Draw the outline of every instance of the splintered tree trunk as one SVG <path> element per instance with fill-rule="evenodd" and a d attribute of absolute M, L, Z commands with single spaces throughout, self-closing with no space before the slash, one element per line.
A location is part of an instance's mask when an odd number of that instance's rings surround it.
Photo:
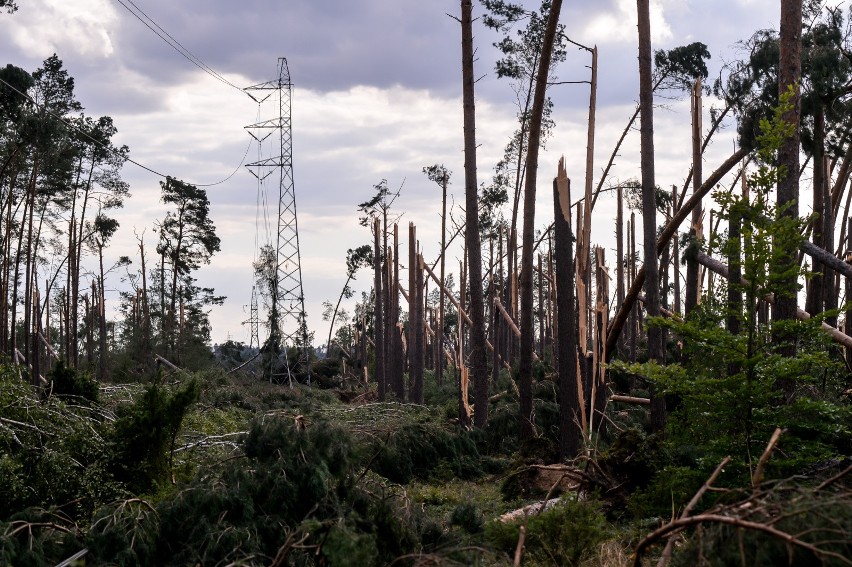
<path fill-rule="evenodd" d="M 779 48 L 779 95 L 782 95 L 792 88 L 794 93 L 793 108 L 782 117 L 792 128 L 792 135 L 785 139 L 778 153 L 778 165 L 786 170 L 787 174 L 778 180 L 777 195 L 777 206 L 782 215 L 789 218 L 799 218 L 799 135 L 801 56 L 802 0 L 781 0 Z M 796 280 L 787 282 L 785 293 L 778 293 L 772 311 L 773 321 L 795 321 L 797 308 Z M 797 260 L 796 250 L 788 250 L 779 260 L 778 271 L 785 271 L 795 267 Z M 775 338 L 785 343 L 780 352 L 787 356 L 794 356 L 796 351 L 794 342 L 780 336 Z M 788 396 L 792 393 L 793 382 L 786 381 L 778 384 Z"/>
<path fill-rule="evenodd" d="M 576 317 L 574 306 L 574 276 L 571 225 L 570 182 L 564 167 L 564 161 L 560 159 L 557 178 L 553 182 L 554 200 L 555 278 L 556 279 L 557 359 L 559 383 L 559 449 L 560 459 L 565 460 L 577 457 L 580 447 L 580 404 L 575 321 Z"/>
<path fill-rule="evenodd" d="M 420 295 L 420 287 L 422 279 L 419 275 L 420 269 L 417 251 L 416 228 L 413 223 L 409 223 L 409 342 L 408 346 L 409 358 L 409 379 L 410 385 L 409 400 L 413 403 L 422 403 L 421 399 L 423 394 L 423 346 L 422 335 L 423 329 L 422 302 Z"/>
<path fill-rule="evenodd" d="M 398 326 L 399 318 L 399 242 L 398 225 L 394 222 L 393 231 L 393 249 L 391 270 L 389 277 L 391 281 L 388 289 L 390 297 L 389 306 L 391 313 L 389 331 L 389 345 L 391 353 L 392 369 L 392 385 L 398 401 L 404 400 L 404 376 L 402 354 L 402 344 L 400 330 Z"/>
<path fill-rule="evenodd" d="M 438 386 L 443 385 L 443 374 L 444 364 L 443 359 L 444 327 L 446 300 L 444 286 L 446 284 L 445 273 L 446 243 L 446 214 L 447 192 L 448 177 L 446 173 L 443 177 L 442 190 L 441 244 L 440 269 L 440 274 L 441 284 L 439 287 L 439 303 L 438 326 L 436 337 L 437 346 L 436 350 L 437 354 L 435 374 Z"/>
<path fill-rule="evenodd" d="M 470 285 L 470 301 L 468 312 L 471 319 L 470 334 L 470 359 L 474 389 L 474 400 L 477 410 L 474 416 L 475 427 L 484 427 L 487 422 L 489 381 L 485 342 L 484 300 L 483 294 L 481 249 L 479 225 L 478 188 L 476 169 L 475 111 L 474 100 L 474 59 L 472 21 L 472 0 L 462 0 L 462 59 L 463 87 L 465 196 L 466 211 L 465 242 L 468 258 L 468 274 Z"/>
<path fill-rule="evenodd" d="M 834 242 L 835 220 L 831 203 L 831 198 L 830 189 L 828 183 L 828 174 L 823 180 L 822 188 L 823 186 L 822 194 L 824 202 L 823 232 L 824 248 L 828 251 L 832 251 L 834 247 Z M 831 311 L 837 309 L 838 305 L 838 297 L 839 291 L 836 284 L 836 272 L 831 268 L 825 265 L 824 270 L 823 297 L 823 306 L 826 311 Z M 833 327 L 837 325 L 837 317 L 833 315 L 827 318 L 827 323 Z M 822 169 L 827 170 L 827 158 L 824 157 L 825 164 Z"/>
<path fill-rule="evenodd" d="M 691 91 L 692 145 L 692 167 L 693 195 L 698 192 L 702 183 L 701 132 L 702 134 L 702 109 L 701 82 L 699 78 L 693 85 Z M 699 266 L 694 258 L 694 254 L 687 254 L 686 290 L 685 308 L 687 316 L 698 306 L 700 282 Z M 702 235 L 698 230 L 701 223 L 702 207 L 700 200 L 692 212 L 692 223 L 689 233 L 691 246 L 696 246 Z"/>
<path fill-rule="evenodd" d="M 376 378 L 378 385 L 378 401 L 384 401 L 386 392 L 385 355 L 383 326 L 382 283 L 382 275 L 380 233 L 381 229 L 379 219 L 375 217 L 373 226 L 374 236 L 374 280 L 375 302 L 374 312 L 375 368 Z"/>
<path fill-rule="evenodd" d="M 624 279 L 625 273 L 624 236 L 623 199 L 623 190 L 620 184 L 617 189 L 617 206 L 616 229 L 616 256 L 617 260 L 616 271 L 616 301 L 618 306 L 622 305 L 624 301 Z M 626 342 L 623 333 L 619 338 L 617 346 L 620 355 L 625 357 L 626 351 Z"/>
<path fill-rule="evenodd" d="M 824 181 L 826 176 L 825 163 L 823 156 L 823 136 L 825 125 L 823 110 L 818 106 L 814 116 L 813 133 L 814 139 L 813 162 L 813 212 L 815 217 L 812 224 L 812 241 L 815 246 L 824 249 L 828 249 L 824 236 L 825 222 Z M 812 259 L 813 275 L 809 280 L 806 298 L 805 310 L 813 316 L 823 311 L 824 293 L 824 284 L 827 280 L 824 266 Z"/>
<path fill-rule="evenodd" d="M 640 136 L 641 140 L 641 161 L 644 267 L 646 276 L 645 282 L 646 308 L 649 317 L 655 317 L 660 315 L 659 277 L 657 260 L 656 190 L 654 165 L 653 110 L 649 0 L 637 0 L 638 13 L 640 94 L 641 118 Z M 656 393 L 656 388 L 651 388 L 651 426 L 657 431 L 661 431 L 665 428 L 666 416 L 665 399 Z M 665 359 L 660 328 L 655 326 L 647 329 L 649 359 L 664 363 Z"/>

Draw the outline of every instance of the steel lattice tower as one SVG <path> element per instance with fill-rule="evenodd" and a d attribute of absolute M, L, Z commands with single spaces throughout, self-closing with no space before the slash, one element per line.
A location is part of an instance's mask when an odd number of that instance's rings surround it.
<path fill-rule="evenodd" d="M 281 339 L 285 346 L 307 347 L 307 335 L 300 261 L 300 253 L 292 157 L 292 121 L 291 116 L 292 86 L 286 58 L 278 58 L 279 79 L 248 87 L 244 90 L 258 102 L 262 110 L 266 107 L 268 114 L 278 115 L 245 127 L 259 143 L 277 132 L 280 144 L 273 156 L 245 165 L 261 183 L 277 171 L 279 180 L 278 225 L 275 243 L 277 270 L 273 299 L 277 308 Z"/>

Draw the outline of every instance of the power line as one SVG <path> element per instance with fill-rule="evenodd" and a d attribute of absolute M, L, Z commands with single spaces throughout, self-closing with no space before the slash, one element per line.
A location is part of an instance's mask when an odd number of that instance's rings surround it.
<path fill-rule="evenodd" d="M 123 154 L 116 149 L 103 143 L 99 140 L 93 137 L 87 132 L 69 121 L 64 117 L 50 110 L 44 105 L 39 104 L 34 98 L 20 90 L 5 80 L 0 77 L 0 82 L 24 98 L 41 111 L 60 121 L 68 128 L 79 133 L 90 140 L 90 141 L 123 160 L 165 179 L 171 177 L 139 162 Z M 223 179 L 212 183 L 204 184 L 188 183 L 197 187 L 211 187 L 224 183 L 233 177 L 241 168 L 244 163 L 251 146 L 251 139 L 248 145 L 239 165 L 235 168 L 233 172 Z"/>
<path fill-rule="evenodd" d="M 131 0 L 126 0 L 129 4 L 133 6 L 133 10 L 124 0 L 115 0 L 120 4 L 150 30 L 191 63 L 215 79 L 245 94 L 243 89 L 230 82 L 224 77 L 209 66 L 187 49 L 177 40 L 148 15 Z"/>

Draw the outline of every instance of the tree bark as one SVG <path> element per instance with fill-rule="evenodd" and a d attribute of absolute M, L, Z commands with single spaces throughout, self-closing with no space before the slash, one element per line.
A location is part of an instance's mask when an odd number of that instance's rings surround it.
<path fill-rule="evenodd" d="M 799 139 L 800 96 L 801 58 L 802 0 L 781 0 L 779 58 L 779 97 L 792 88 L 794 93 L 792 109 L 783 116 L 783 120 L 792 126 L 793 134 L 784 141 L 778 153 L 778 165 L 786 170 L 786 174 L 779 180 L 777 190 L 777 206 L 782 216 L 790 218 L 798 218 L 799 214 Z M 787 293 L 779 294 L 772 309 L 773 321 L 795 321 L 797 312 L 796 282 L 791 281 Z M 796 252 L 791 250 L 780 259 L 779 270 L 787 270 L 796 265 Z M 781 349 L 781 353 L 788 356 L 795 355 L 795 344 L 791 341 L 784 341 L 788 343 Z M 793 384 L 780 384 L 788 393 Z"/>
<path fill-rule="evenodd" d="M 438 328 L 436 334 L 437 350 L 437 355 L 435 373 L 438 386 L 441 386 L 443 382 L 443 368 L 444 370 L 443 352 L 446 298 L 444 289 L 445 279 L 446 235 L 446 213 L 448 177 L 446 171 L 443 176 L 442 191 L 441 241 L 440 273 L 441 285 L 439 288 L 439 303 Z"/>
<path fill-rule="evenodd" d="M 462 67 L 464 130 L 466 227 L 465 228 L 465 239 L 468 261 L 468 270 L 470 297 L 469 313 L 472 321 L 470 328 L 470 359 L 474 389 L 474 402 L 476 409 L 474 416 L 475 427 L 484 427 L 487 422 L 489 381 L 485 340 L 484 308 L 481 249 L 479 225 L 478 186 L 476 175 L 476 153 L 474 87 L 475 80 L 473 67 L 474 61 L 472 19 L 472 0 L 461 0 L 462 19 Z"/>
<path fill-rule="evenodd" d="M 525 176 L 524 199 L 523 234 L 520 286 L 520 316 L 522 333 L 520 343 L 519 378 L 520 400 L 520 436 L 522 440 L 530 439 L 534 433 L 532 418 L 533 405 L 532 399 L 533 326 L 532 283 L 536 185 L 542 120 L 548 75 L 561 7 L 561 0 L 553 0 L 549 13 L 538 68 L 530 124 Z"/>
<path fill-rule="evenodd" d="M 639 60 L 641 123 L 640 131 L 641 147 L 641 169 L 644 261 L 643 265 L 646 275 L 645 282 L 646 310 L 649 317 L 656 317 L 660 315 L 659 275 L 657 260 L 656 189 L 654 164 L 653 109 L 649 0 L 637 0 L 638 14 Z M 654 431 L 661 431 L 665 428 L 666 416 L 665 399 L 651 387 L 651 424 Z M 661 328 L 651 325 L 647 330 L 649 358 L 663 364 L 665 360 L 662 341 Z"/>
<path fill-rule="evenodd" d="M 373 224 L 374 240 L 374 292 L 375 296 L 374 319 L 375 365 L 375 370 L 378 389 L 378 401 L 384 401 L 386 394 L 386 377 L 385 370 L 386 364 L 383 324 L 384 320 L 383 313 L 383 305 L 381 253 L 380 234 L 381 229 L 380 220 L 376 217 Z"/>
<path fill-rule="evenodd" d="M 556 298 L 557 338 L 559 389 L 559 456 L 562 461 L 577 457 L 580 447 L 580 422 L 577 352 L 577 341 L 575 325 L 576 317 L 574 306 L 574 274 L 571 226 L 570 183 L 564 168 L 564 163 L 561 159 L 559 163 L 558 176 L 553 182 L 554 202 L 554 219 Z"/>
<path fill-rule="evenodd" d="M 692 140 L 692 172 L 693 194 L 697 193 L 701 187 L 702 177 L 702 156 L 701 145 L 702 115 L 701 84 L 699 79 L 693 85 L 691 92 Z M 699 268 L 693 254 L 687 254 L 685 311 L 688 316 L 697 306 L 699 301 Z M 697 247 L 703 235 L 698 231 L 701 223 L 702 207 L 700 200 L 692 212 L 692 223 L 689 233 L 691 246 Z"/>

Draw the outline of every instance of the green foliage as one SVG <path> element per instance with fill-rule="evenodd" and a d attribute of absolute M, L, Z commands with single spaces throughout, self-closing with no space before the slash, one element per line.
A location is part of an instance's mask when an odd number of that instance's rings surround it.
<path fill-rule="evenodd" d="M 470 435 L 462 431 L 451 433 L 435 425 L 423 424 L 405 425 L 391 434 L 376 460 L 373 468 L 377 473 L 394 482 L 405 484 L 414 479 L 426 479 L 434 476 L 444 480 L 455 478 L 471 479 L 482 474 L 482 466 L 479 453 Z"/>
<path fill-rule="evenodd" d="M 699 42 L 695 42 L 687 45 L 676 47 L 668 51 L 658 50 L 654 54 L 655 79 L 663 86 L 670 89 L 689 90 L 696 79 L 706 79 L 708 75 L 706 60 L 711 58 L 706 44 Z"/>
<path fill-rule="evenodd" d="M 529 516 L 526 521 L 525 565 L 553 565 L 576 566 L 585 558 L 592 555 L 600 543 L 607 539 L 610 534 L 606 521 L 596 502 L 563 499 L 556 505 L 536 515 Z M 490 543 L 510 556 L 514 554 L 518 539 L 520 526 L 524 524 L 524 518 L 515 522 L 506 523 L 496 520 L 485 525 L 485 536 Z"/>
<path fill-rule="evenodd" d="M 451 514 L 450 523 L 460 527 L 466 532 L 470 534 L 475 534 L 483 531 L 484 522 L 482 516 L 474 503 L 465 502 L 458 505 Z"/>
<path fill-rule="evenodd" d="M 88 374 L 74 369 L 66 367 L 63 360 L 58 360 L 47 376 L 53 394 L 61 396 L 74 396 L 82 398 L 94 403 L 98 403 L 99 390 L 98 383 Z"/>
<path fill-rule="evenodd" d="M 50 508 L 63 505 L 63 513 L 73 517 L 87 515 L 96 507 L 120 494 L 121 488 L 113 479 L 105 464 L 108 456 L 103 435 L 103 412 L 95 406 L 70 405 L 58 397 L 40 400 L 30 385 L 23 381 L 14 368 L 0 365 L 0 405 L 3 409 L 0 424 L 0 521 L 28 507 Z"/>
<path fill-rule="evenodd" d="M 145 492 L 158 487 L 168 479 L 171 468 L 171 458 L 176 438 L 189 408 L 199 399 L 200 383 L 192 378 L 181 387 L 173 391 L 156 380 L 134 402 L 119 407 L 110 437 L 114 451 L 116 476 L 127 483 L 136 492 Z"/>
<path fill-rule="evenodd" d="M 138 501 L 123 502 L 100 511 L 87 540 L 95 561 L 116 561 L 117 553 L 124 553 L 118 564 L 186 565 L 257 561 L 259 557 L 272 558 L 285 549 L 294 565 L 385 565 L 400 555 L 414 551 L 418 543 L 418 525 L 389 487 L 352 474 L 354 465 L 353 438 L 340 426 L 319 422 L 305 429 L 294 427 L 292 420 L 268 418 L 255 423 L 244 440 L 245 459 L 227 462 L 221 469 L 199 475 L 191 485 L 157 506 L 156 511 Z"/>
<path fill-rule="evenodd" d="M 774 165 L 778 149 L 793 131 L 783 117 L 792 108 L 793 90 L 785 93 L 771 117 L 761 121 L 758 169 L 749 178 L 750 196 L 744 197 L 721 191 L 716 194 L 724 218 L 737 217 L 742 223 L 742 245 L 713 236 L 711 247 L 740 258 L 744 283 L 732 282 L 722 286 L 717 297 L 709 297 L 684 321 L 657 319 L 648 322 L 665 328 L 684 344 L 679 360 L 665 365 L 649 362 L 637 365 L 613 364 L 614 371 L 631 373 L 658 387 L 667 397 L 670 412 L 665 449 L 660 460 L 649 462 L 643 473 L 642 491 L 630 500 L 636 514 L 669 515 L 672 504 L 682 506 L 725 455 L 733 457 L 723 482 L 747 486 L 757 460 L 776 426 L 785 429 L 776 457 L 769 463 L 769 477 L 793 475 L 811 464 L 849 451 L 852 410 L 838 401 L 847 374 L 835 347 L 820 327 L 820 317 L 803 322 L 760 323 L 757 317 L 758 302 L 767 295 L 788 296 L 798 293 L 799 268 L 795 263 L 789 268 L 780 260 L 794 252 L 800 243 L 803 220 L 788 217 L 770 204 L 770 192 L 788 172 Z M 727 304 L 727 287 L 736 288 L 743 296 L 742 304 Z M 795 357 L 781 355 L 789 344 L 795 347 Z M 738 322 L 739 332 L 732 332 L 731 321 Z"/>

